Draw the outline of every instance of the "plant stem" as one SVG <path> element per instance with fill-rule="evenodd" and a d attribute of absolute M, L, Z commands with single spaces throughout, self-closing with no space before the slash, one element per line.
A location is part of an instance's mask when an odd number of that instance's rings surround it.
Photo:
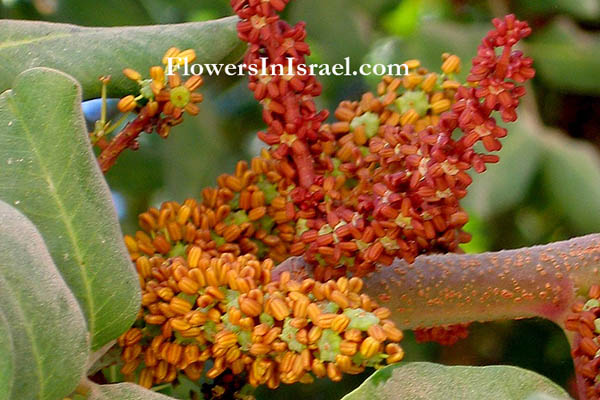
<path fill-rule="evenodd" d="M 564 241 L 526 248 L 478 254 L 451 254 L 419 256 L 412 265 L 397 259 L 390 267 L 383 266 L 364 278 L 364 292 L 392 311 L 392 318 L 399 328 L 410 329 L 468 322 L 523 318 L 540 316 L 549 319 L 562 326 L 564 318 L 578 294 L 585 294 L 591 284 L 600 282 L 600 234 L 593 234 Z M 297 277 L 309 274 L 311 269 L 301 258 L 296 257 L 279 265 L 273 274 L 275 280 L 282 271 L 289 270 Z"/>
<path fill-rule="evenodd" d="M 103 173 L 108 171 L 116 161 L 119 155 L 127 148 L 133 145 L 138 137 L 147 127 L 152 126 L 151 123 L 152 117 L 147 112 L 147 108 L 143 107 L 139 114 L 134 120 L 127 124 L 125 128 L 112 139 L 106 148 L 104 148 L 98 158 L 98 162 Z"/>
<path fill-rule="evenodd" d="M 302 141 L 296 140 L 292 147 L 292 155 L 297 172 L 300 186 L 307 188 L 313 184 L 315 176 L 313 163 L 313 159 L 306 144 Z"/>

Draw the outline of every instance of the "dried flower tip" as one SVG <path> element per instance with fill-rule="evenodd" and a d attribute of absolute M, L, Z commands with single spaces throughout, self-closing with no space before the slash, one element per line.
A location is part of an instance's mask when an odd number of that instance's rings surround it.
<path fill-rule="evenodd" d="M 123 70 L 123 74 L 129 79 L 137 82 L 141 81 L 142 77 L 140 73 L 130 68 L 126 68 L 124 69 Z"/>

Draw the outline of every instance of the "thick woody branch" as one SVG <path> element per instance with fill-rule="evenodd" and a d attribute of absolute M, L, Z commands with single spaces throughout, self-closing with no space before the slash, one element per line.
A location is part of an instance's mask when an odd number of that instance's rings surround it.
<path fill-rule="evenodd" d="M 390 267 L 382 266 L 365 278 L 365 292 L 392 310 L 394 322 L 401 328 L 409 329 L 467 322 L 534 317 L 544 317 L 562 325 L 565 316 L 577 295 L 586 292 L 591 284 L 600 282 L 600 234 L 593 234 L 564 241 L 533 247 L 478 254 L 451 254 L 419 256 L 412 265 L 397 259 Z M 311 267 L 305 264 L 302 258 L 295 257 L 277 266 L 274 277 L 287 269 L 296 276 L 310 275 Z"/>

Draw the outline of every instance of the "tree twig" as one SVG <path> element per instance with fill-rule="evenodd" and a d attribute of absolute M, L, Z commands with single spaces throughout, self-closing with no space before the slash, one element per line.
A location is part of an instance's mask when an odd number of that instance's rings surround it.
<path fill-rule="evenodd" d="M 152 126 L 152 117 L 148 112 L 145 106 L 134 120 L 127 124 L 125 128 L 116 135 L 102 151 L 98 158 L 98 162 L 103 173 L 106 173 L 114 164 L 119 155 L 126 149 L 132 146 L 135 142 L 140 134 L 148 128 Z"/>

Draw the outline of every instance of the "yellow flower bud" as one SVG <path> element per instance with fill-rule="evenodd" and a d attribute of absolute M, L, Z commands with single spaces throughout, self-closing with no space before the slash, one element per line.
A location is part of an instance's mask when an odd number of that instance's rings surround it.
<path fill-rule="evenodd" d="M 125 113 L 129 112 L 133 110 L 137 107 L 137 104 L 134 96 L 132 95 L 128 95 L 119 100 L 117 107 L 120 112 Z"/>

